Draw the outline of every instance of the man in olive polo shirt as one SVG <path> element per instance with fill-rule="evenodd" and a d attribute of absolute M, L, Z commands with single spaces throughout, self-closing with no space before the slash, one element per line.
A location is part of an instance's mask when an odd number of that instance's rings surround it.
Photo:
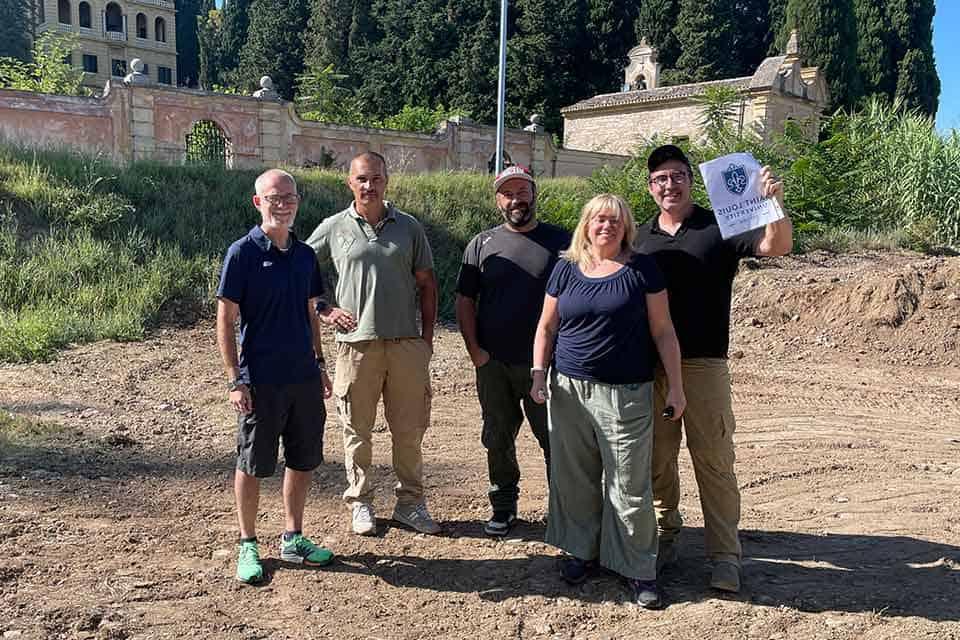
<path fill-rule="evenodd" d="M 369 471 L 372 460 L 372 429 L 381 395 L 392 440 L 392 463 L 397 478 L 396 503 L 392 519 L 423 533 L 435 534 L 441 531 L 428 512 L 424 496 L 421 444 L 429 423 L 431 399 L 429 368 L 437 309 L 437 292 L 432 255 L 424 229 L 416 219 L 383 200 L 389 178 L 384 157 L 368 151 L 353 158 L 347 183 L 355 197 L 350 207 L 324 220 L 307 241 L 321 260 L 330 259 L 337 273 L 336 306 L 321 308 L 320 319 L 336 328 L 338 348 L 334 386 L 338 415 L 344 431 L 344 455 L 348 486 L 342 497 L 351 505 L 353 531 L 360 535 L 372 535 L 376 528 Z"/>
<path fill-rule="evenodd" d="M 734 470 L 735 457 L 733 435 L 735 427 L 727 362 L 732 284 L 741 258 L 749 256 L 780 256 L 792 249 L 792 227 L 789 217 L 726 240 L 722 239 L 714 213 L 694 203 L 691 197 L 692 169 L 682 150 L 671 144 L 655 149 L 648 158 L 648 191 L 661 210 L 649 224 L 638 226 L 637 249 L 654 257 L 666 280 L 672 318 L 682 353 L 682 376 L 688 404 L 682 418 L 704 515 L 705 547 L 712 564 L 710 585 L 720 591 L 737 592 L 740 588 L 741 547 L 738 535 L 740 495 Z M 663 367 L 658 367 L 655 383 L 654 442 L 652 457 L 652 484 L 660 537 L 658 568 L 677 560 L 678 538 L 683 521 L 679 512 L 680 482 L 677 460 L 682 436 L 678 423 L 663 416 L 667 387 Z M 776 198 L 783 206 L 783 185 L 765 166 L 761 172 L 761 195 Z"/>

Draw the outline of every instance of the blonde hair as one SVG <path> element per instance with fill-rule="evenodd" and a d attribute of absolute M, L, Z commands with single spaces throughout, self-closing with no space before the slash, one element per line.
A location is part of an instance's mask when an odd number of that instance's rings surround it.
<path fill-rule="evenodd" d="M 624 234 L 621 244 L 621 251 L 633 252 L 633 247 L 637 232 L 636 224 L 630 207 L 623 198 L 614 194 L 604 193 L 595 196 L 585 204 L 581 212 L 580 218 L 572 236 L 570 247 L 559 254 L 562 258 L 575 263 L 582 268 L 591 267 L 595 259 L 591 250 L 592 246 L 587 233 L 587 228 L 592 218 L 604 211 L 613 211 L 617 212 L 624 227 Z"/>

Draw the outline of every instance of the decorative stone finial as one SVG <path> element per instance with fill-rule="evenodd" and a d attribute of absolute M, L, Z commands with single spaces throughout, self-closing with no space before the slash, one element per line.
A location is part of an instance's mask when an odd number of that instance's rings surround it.
<path fill-rule="evenodd" d="M 545 131 L 545 127 L 541 125 L 542 119 L 542 115 L 534 113 L 529 116 L 530 125 L 524 127 L 524 131 L 536 133 L 541 133 Z"/>
<path fill-rule="evenodd" d="M 144 68 L 144 64 L 142 60 L 138 58 L 134 58 L 130 63 L 131 72 L 124 77 L 124 83 L 128 85 L 141 86 L 151 84 L 151 80 L 149 76 L 143 72 Z"/>
<path fill-rule="evenodd" d="M 790 37 L 786 46 L 786 50 L 785 52 L 787 56 L 799 57 L 799 31 L 795 29 L 791 31 Z"/>
<path fill-rule="evenodd" d="M 264 100 L 279 100 L 279 96 L 275 91 L 273 81 L 271 77 L 265 75 L 260 78 L 260 89 L 253 93 L 254 97 Z"/>

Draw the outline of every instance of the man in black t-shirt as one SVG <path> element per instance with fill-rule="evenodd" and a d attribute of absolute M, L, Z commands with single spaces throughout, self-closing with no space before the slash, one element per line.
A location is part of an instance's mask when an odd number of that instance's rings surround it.
<path fill-rule="evenodd" d="M 730 380 L 727 364 L 732 283 L 742 256 L 783 256 L 792 249 L 792 227 L 789 217 L 723 241 L 714 214 L 691 201 L 692 170 L 682 151 L 671 144 L 654 149 L 648 160 L 648 189 L 661 211 L 651 222 L 638 228 L 637 249 L 654 257 L 665 277 L 670 303 L 670 311 L 681 348 L 683 384 L 688 403 L 682 421 L 697 480 L 704 517 L 706 551 L 712 563 L 711 587 L 735 593 L 740 589 L 741 548 L 738 535 L 740 496 L 734 469 L 734 418 L 731 405 Z M 660 534 L 658 564 L 661 568 L 677 560 L 677 540 L 682 524 L 679 508 L 680 488 L 677 461 L 682 436 L 677 423 L 662 417 L 667 387 L 664 372 L 659 367 L 655 383 L 655 421 L 652 472 L 654 499 Z M 776 198 L 783 206 L 783 184 L 763 167 L 761 195 Z"/>
<path fill-rule="evenodd" d="M 549 449 L 546 408 L 530 399 L 532 353 L 534 336 L 542 308 L 546 284 L 560 252 L 569 245 L 570 236 L 564 229 L 536 220 L 536 184 L 530 172 L 518 164 L 502 171 L 495 179 L 496 203 L 505 223 L 476 235 L 465 249 L 457 284 L 456 313 L 461 333 L 476 370 L 477 388 L 483 419 L 482 442 L 486 449 L 490 484 L 489 494 L 493 515 L 484 528 L 490 536 L 506 536 L 516 518 L 520 473 L 516 454 L 515 441 L 525 415 L 542 450 L 549 474 Z"/>

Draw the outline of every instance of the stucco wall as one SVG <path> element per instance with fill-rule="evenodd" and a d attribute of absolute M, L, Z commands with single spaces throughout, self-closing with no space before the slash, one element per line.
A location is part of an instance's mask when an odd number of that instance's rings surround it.
<path fill-rule="evenodd" d="M 77 98 L 0 90 L 0 135 L 27 146 L 67 146 L 87 152 L 105 153 L 119 161 L 152 159 L 175 164 L 185 161 L 186 138 L 195 123 L 203 119 L 216 123 L 229 141 L 228 162 L 230 166 L 258 166 L 268 164 L 318 165 L 342 167 L 358 152 L 372 150 L 384 154 L 393 172 L 486 171 L 496 149 L 496 128 L 467 122 L 448 121 L 436 134 L 425 134 L 324 124 L 300 120 L 289 103 L 161 86 L 128 86 L 122 83 L 108 83 L 103 97 Z M 627 157 L 554 148 L 549 134 L 510 129 L 505 134 L 505 148 L 513 162 L 527 165 L 538 175 L 588 175 L 601 166 L 620 166 Z"/>
<path fill-rule="evenodd" d="M 16 144 L 46 148 L 66 148 L 75 149 L 88 153 L 104 153 L 116 160 L 122 160 L 131 143 L 126 140 L 129 130 L 121 124 L 125 121 L 126 110 L 121 101 L 46 95 L 16 91 L 0 90 L 0 137 Z"/>
<path fill-rule="evenodd" d="M 643 105 L 579 114 L 575 112 L 565 115 L 564 148 L 628 155 L 656 135 L 697 138 L 701 130 L 696 123 L 699 118 L 699 107 L 682 103 L 669 106 L 659 104 L 648 108 Z"/>

